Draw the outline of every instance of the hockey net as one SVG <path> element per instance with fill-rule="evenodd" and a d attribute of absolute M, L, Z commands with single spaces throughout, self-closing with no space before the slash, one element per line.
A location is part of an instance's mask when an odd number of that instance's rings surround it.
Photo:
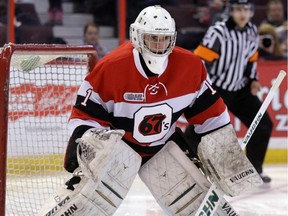
<path fill-rule="evenodd" d="M 97 57 L 95 49 L 90 46 L 56 45 L 23 45 L 7 44 L 2 48 L 0 56 L 0 67 L 1 73 L 0 84 L 1 90 L 0 97 L 1 101 L 0 116 L 1 125 L 0 130 L 0 152 L 1 156 L 0 163 L 0 215 L 35 215 L 47 199 L 53 192 L 67 180 L 69 174 L 63 170 L 63 157 L 70 134 L 67 123 L 71 109 L 75 101 L 77 91 L 84 77 L 96 63 Z"/>

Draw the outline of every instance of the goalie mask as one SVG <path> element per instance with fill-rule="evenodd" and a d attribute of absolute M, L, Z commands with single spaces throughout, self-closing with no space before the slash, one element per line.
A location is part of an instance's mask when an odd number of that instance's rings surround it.
<path fill-rule="evenodd" d="M 141 11 L 134 23 L 131 24 L 130 29 L 130 38 L 131 42 L 135 49 L 137 49 L 139 53 L 141 53 L 144 60 L 146 64 L 150 71 L 159 75 L 163 73 L 166 68 L 168 61 L 168 55 L 172 52 L 174 45 L 175 47 L 176 35 L 175 24 L 174 20 L 166 10 L 159 6 L 149 6 Z"/>

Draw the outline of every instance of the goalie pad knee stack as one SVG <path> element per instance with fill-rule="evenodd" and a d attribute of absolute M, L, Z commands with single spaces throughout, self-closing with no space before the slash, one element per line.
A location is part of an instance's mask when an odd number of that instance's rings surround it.
<path fill-rule="evenodd" d="M 213 182 L 218 185 L 218 187 L 222 189 L 225 194 L 232 196 L 240 195 L 241 193 L 252 190 L 261 185 L 263 182 L 256 170 L 250 162 L 244 153 L 239 144 L 234 130 L 231 124 L 216 131 L 202 137 L 201 141 L 198 147 L 198 154 L 205 168 L 208 172 L 209 176 Z"/>

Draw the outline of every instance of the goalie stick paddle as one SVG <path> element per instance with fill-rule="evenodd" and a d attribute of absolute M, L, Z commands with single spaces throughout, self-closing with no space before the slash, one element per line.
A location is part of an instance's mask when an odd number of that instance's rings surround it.
<path fill-rule="evenodd" d="M 267 108 L 280 85 L 286 75 L 285 71 L 281 70 L 278 75 L 268 94 L 262 104 L 259 110 L 253 120 L 242 141 L 241 146 L 242 150 L 244 150 L 246 146 L 257 127 Z M 224 194 L 220 189 L 219 190 L 214 182 L 210 187 L 195 215 L 196 216 L 203 216 L 214 215 L 215 212 L 218 206 L 223 198 Z"/>
<path fill-rule="evenodd" d="M 242 150 L 244 150 L 256 128 L 265 112 L 267 108 L 274 96 L 285 76 L 286 76 L 286 72 L 282 70 L 281 70 L 278 75 L 275 81 L 267 95 L 258 112 L 252 122 L 244 137 L 242 142 L 241 145 Z"/>

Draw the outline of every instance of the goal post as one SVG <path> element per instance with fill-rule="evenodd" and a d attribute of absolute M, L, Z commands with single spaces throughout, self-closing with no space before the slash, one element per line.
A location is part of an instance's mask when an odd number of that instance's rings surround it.
<path fill-rule="evenodd" d="M 67 177 L 67 173 L 63 168 L 63 158 L 70 132 L 67 124 L 71 109 L 76 99 L 76 93 L 85 76 L 95 65 L 97 61 L 97 54 L 93 46 L 86 45 L 16 44 L 9 43 L 4 45 L 0 52 L 0 99 L 1 103 L 0 110 L 0 216 L 11 215 L 35 215 L 47 199 L 59 185 L 63 184 Z"/>

